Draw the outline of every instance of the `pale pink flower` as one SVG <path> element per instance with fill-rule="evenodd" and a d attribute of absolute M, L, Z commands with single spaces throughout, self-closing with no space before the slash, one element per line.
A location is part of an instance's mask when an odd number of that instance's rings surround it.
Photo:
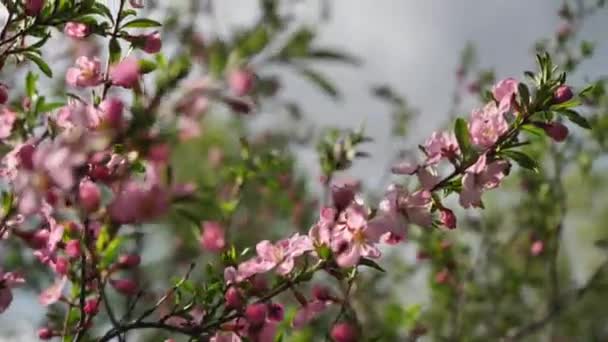
<path fill-rule="evenodd" d="M 478 109 L 473 111 L 469 125 L 469 130 L 472 144 L 482 148 L 489 148 L 498 140 L 500 136 L 507 132 L 508 128 L 508 124 L 504 117 L 504 111 L 501 111 L 494 102 L 490 102 L 481 110 Z"/>
<path fill-rule="evenodd" d="M 138 61 L 132 57 L 128 57 L 111 68 L 109 77 L 113 84 L 119 86 L 126 88 L 130 88 L 134 87 L 137 83 L 139 79 L 140 74 Z"/>
<path fill-rule="evenodd" d="M 56 123 L 59 127 L 63 128 L 69 131 L 75 129 L 82 129 L 86 128 L 93 129 L 97 127 L 100 123 L 100 113 L 92 106 L 88 106 L 78 101 L 71 101 L 65 106 L 60 108 L 55 115 Z"/>
<path fill-rule="evenodd" d="M 294 318 L 292 322 L 292 327 L 295 329 L 302 329 L 312 321 L 326 310 L 330 303 L 325 301 L 314 300 L 307 303 L 303 306 L 298 309 Z"/>
<path fill-rule="evenodd" d="M 425 190 L 419 190 L 413 193 L 412 193 L 407 196 L 400 198 L 399 205 L 407 220 L 407 221 L 423 227 L 430 227 L 432 224 L 432 216 L 430 211 L 432 206 L 432 197 L 430 192 Z"/>
<path fill-rule="evenodd" d="M 492 93 L 494 98 L 499 104 L 499 108 L 504 112 L 510 109 L 513 98 L 517 93 L 518 89 L 518 81 L 512 78 L 507 78 L 497 83 L 492 89 Z"/>
<path fill-rule="evenodd" d="M 17 113 L 14 112 L 7 108 L 2 108 L 0 111 L 0 139 L 4 139 L 8 138 L 11 134 L 14 124 L 17 118 Z"/>
<path fill-rule="evenodd" d="M 433 166 L 429 166 L 427 167 L 422 167 L 417 170 L 418 179 L 423 189 L 431 191 L 441 180 L 437 172 Z"/>
<path fill-rule="evenodd" d="M 404 175 L 411 175 L 417 172 L 419 168 L 418 164 L 409 160 L 403 160 L 396 163 L 391 167 L 391 171 L 393 174 Z"/>
<path fill-rule="evenodd" d="M 122 101 L 116 98 L 108 98 L 100 103 L 99 108 L 101 112 L 101 118 L 102 122 L 106 123 L 110 127 L 116 129 L 120 129 L 124 127 L 123 114 L 124 105 Z"/>
<path fill-rule="evenodd" d="M 462 180 L 462 190 L 460 194 L 460 203 L 464 208 L 475 207 L 481 207 L 481 196 L 483 191 L 495 188 L 500 184 L 500 182 L 505 176 L 508 171 L 509 163 L 503 160 L 495 160 L 488 164 L 486 154 L 480 156 L 477 162 L 466 170 Z"/>
<path fill-rule="evenodd" d="M 65 286 L 67 282 L 67 277 L 63 276 L 62 278 L 56 279 L 53 285 L 43 291 L 39 296 L 39 301 L 42 305 L 47 306 L 52 304 L 58 301 L 61 297 Z"/>
<path fill-rule="evenodd" d="M 66 77 L 66 81 L 70 86 L 79 87 L 93 87 L 102 83 L 103 79 L 101 71 L 101 61 L 96 57 L 89 58 L 85 56 L 81 56 L 76 61 L 76 67 L 72 67 L 67 70 Z"/>
<path fill-rule="evenodd" d="M 339 266 L 344 267 L 350 267 L 356 265 L 362 257 L 371 258 L 379 258 L 381 254 L 376 245 L 380 240 L 381 236 L 386 233 L 385 227 L 377 225 L 368 225 L 367 222 L 369 212 L 368 208 L 358 203 L 354 203 L 344 211 L 339 219 L 339 225 L 333 228 L 332 236 L 331 247 L 336 255 L 336 261 Z"/>
<path fill-rule="evenodd" d="M 78 22 L 68 22 L 67 24 L 66 22 L 64 29 L 64 33 L 72 38 L 81 39 L 86 37 L 91 33 L 89 28 L 86 24 Z"/>
<path fill-rule="evenodd" d="M 25 283 L 25 279 L 20 275 L 16 273 L 12 272 L 8 272 L 4 273 L 0 268 L 0 314 L 6 311 L 6 310 L 10 305 L 12 301 L 13 297 L 11 289 L 21 284 Z"/>
<path fill-rule="evenodd" d="M 329 245 L 331 242 L 331 233 L 336 220 L 337 210 L 332 207 L 323 207 L 320 212 L 319 220 L 309 231 L 309 237 L 315 244 L 320 245 Z"/>
<path fill-rule="evenodd" d="M 211 252 L 220 252 L 226 245 L 224 230 L 220 224 L 220 223 L 213 221 L 206 221 L 202 223 L 202 232 L 200 240 L 201 247 Z"/>
<path fill-rule="evenodd" d="M 460 153 L 460 149 L 454 133 L 450 132 L 433 132 L 431 136 L 426 141 L 424 147 L 427 156 L 426 165 L 432 165 L 437 164 L 440 160 L 445 158 L 450 159 L 457 157 Z"/>
<path fill-rule="evenodd" d="M 127 181 L 115 195 L 113 202 L 109 205 L 108 209 L 111 217 L 117 222 L 122 223 L 134 223 L 149 220 L 161 216 L 167 211 L 169 203 L 170 195 L 168 191 L 152 181 L 150 181 L 150 176 L 147 183 L 141 183 L 133 181 Z"/>

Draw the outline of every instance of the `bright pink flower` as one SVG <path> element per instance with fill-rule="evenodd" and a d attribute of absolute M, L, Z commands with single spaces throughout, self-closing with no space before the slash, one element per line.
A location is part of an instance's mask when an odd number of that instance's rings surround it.
<path fill-rule="evenodd" d="M 118 264 L 121 268 L 125 268 L 125 269 L 137 267 L 141 262 L 141 257 L 137 254 L 125 254 L 120 256 L 118 260 Z"/>
<path fill-rule="evenodd" d="M 232 71 L 231 71 L 228 77 L 228 84 L 232 92 L 237 96 L 243 96 L 248 94 L 252 90 L 254 81 L 254 74 L 250 70 L 246 69 L 237 69 Z"/>
<path fill-rule="evenodd" d="M 495 188 L 498 186 L 508 171 L 509 163 L 502 160 L 495 160 L 488 164 L 486 160 L 486 154 L 480 156 L 477 162 L 466 170 L 462 180 L 462 190 L 460 194 L 460 203 L 464 208 L 475 207 L 481 207 L 481 196 L 483 191 Z"/>
<path fill-rule="evenodd" d="M 561 142 L 565 140 L 569 134 L 569 130 L 566 126 L 559 122 L 552 122 L 544 124 L 540 124 L 540 126 L 546 133 L 549 136 L 556 142 Z"/>
<path fill-rule="evenodd" d="M 14 124 L 17 118 L 17 114 L 9 109 L 3 107 L 0 111 L 0 139 L 4 139 L 8 138 L 11 134 Z"/>
<path fill-rule="evenodd" d="M 67 277 L 63 276 L 62 278 L 56 279 L 53 285 L 43 291 L 39 296 L 39 301 L 42 305 L 47 306 L 53 304 L 58 301 L 61 297 L 65 286 L 67 282 Z"/>
<path fill-rule="evenodd" d="M 79 186 L 79 196 L 80 204 L 83 208 L 89 212 L 94 212 L 99 208 L 101 201 L 101 191 L 97 185 L 93 182 L 89 180 L 83 180 Z"/>
<path fill-rule="evenodd" d="M 130 5 L 134 8 L 143 8 L 144 6 L 144 0 L 129 0 Z"/>
<path fill-rule="evenodd" d="M 143 48 L 144 51 L 151 54 L 157 53 L 161 50 L 162 46 L 162 40 L 161 42 L 160 32 L 156 31 L 150 34 L 146 35 L 145 36 L 145 40 Z"/>
<path fill-rule="evenodd" d="M 508 129 L 508 124 L 504 117 L 504 111 L 499 110 L 495 103 L 490 102 L 481 110 L 478 109 L 473 111 L 469 125 L 469 130 L 471 138 L 471 142 L 475 145 L 482 148 L 490 148 Z"/>
<path fill-rule="evenodd" d="M 47 327 L 43 327 L 39 329 L 37 333 L 38 334 L 38 338 L 42 340 L 49 340 L 51 339 L 55 336 L 54 331 Z"/>
<path fill-rule="evenodd" d="M 130 88 L 134 87 L 137 83 L 139 79 L 140 74 L 138 61 L 132 57 L 128 57 L 111 68 L 109 77 L 113 84 L 119 86 L 126 88 Z"/>
<path fill-rule="evenodd" d="M 169 144 L 165 143 L 157 143 L 150 147 L 147 154 L 147 159 L 152 162 L 164 164 L 168 162 L 170 158 L 170 154 L 171 152 Z"/>
<path fill-rule="evenodd" d="M 138 291 L 138 286 L 136 282 L 130 279 L 110 279 L 110 283 L 115 290 L 120 293 L 124 295 L 129 296 L 135 295 Z"/>
<path fill-rule="evenodd" d="M 66 81 L 70 86 L 79 87 L 93 87 L 102 83 L 103 79 L 101 71 L 101 61 L 96 57 L 89 58 L 85 56 L 81 56 L 76 61 L 76 67 L 72 67 L 67 70 L 66 77 Z"/>
<path fill-rule="evenodd" d="M 570 87 L 566 85 L 560 85 L 555 91 L 553 101 L 554 104 L 558 104 L 569 101 L 569 100 L 573 98 L 573 93 Z"/>
<path fill-rule="evenodd" d="M 72 38 L 81 39 L 86 37 L 91 33 L 89 28 L 86 24 L 78 22 L 68 22 L 67 24 L 66 22 L 64 29 L 64 33 Z"/>
<path fill-rule="evenodd" d="M 432 165 L 436 164 L 442 159 L 452 159 L 456 157 L 461 153 L 455 135 L 451 132 L 433 132 L 430 138 L 426 140 L 424 147 L 427 156 L 426 165 Z"/>
<path fill-rule="evenodd" d="M 123 111 L 124 105 L 122 101 L 116 98 L 108 98 L 100 103 L 99 108 L 102 113 L 101 117 L 103 122 L 107 123 L 108 126 L 115 129 L 119 129 L 124 126 L 123 117 Z"/>
<path fill-rule="evenodd" d="M 213 221 L 206 221 L 202 223 L 202 232 L 200 240 L 201 247 L 211 252 L 220 252 L 226 245 L 225 236 L 224 231 L 220 223 Z"/>
<path fill-rule="evenodd" d="M 66 241 L 65 251 L 66 255 L 67 255 L 71 258 L 75 258 L 79 257 L 81 253 L 81 249 L 80 242 L 79 240 L 71 240 L 67 242 Z"/>
<path fill-rule="evenodd" d="M 44 6 L 45 2 L 45 0 L 26 0 L 25 3 L 25 11 L 28 16 L 37 16 L 40 12 Z"/>
<path fill-rule="evenodd" d="M 518 88 L 518 81 L 512 78 L 508 78 L 501 81 L 495 85 L 492 89 L 492 93 L 494 98 L 499 104 L 499 108 L 504 112 L 510 110 L 513 97 L 517 94 Z"/>
<path fill-rule="evenodd" d="M 8 89 L 5 84 L 0 84 L 0 104 L 4 104 L 7 102 L 8 98 Z"/>
<path fill-rule="evenodd" d="M 10 305 L 12 301 L 13 297 L 11 289 L 25 282 L 24 278 L 18 274 L 11 272 L 4 273 L 0 269 L 0 314 L 6 311 L 6 310 Z"/>
<path fill-rule="evenodd" d="M 332 327 L 330 335 L 334 342 L 355 342 L 358 340 L 357 333 L 354 327 L 347 323 L 338 323 Z"/>

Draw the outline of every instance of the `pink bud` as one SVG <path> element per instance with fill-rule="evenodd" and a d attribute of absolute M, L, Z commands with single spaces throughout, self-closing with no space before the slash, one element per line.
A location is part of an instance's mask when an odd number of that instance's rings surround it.
<path fill-rule="evenodd" d="M 40 249 L 44 248 L 47 244 L 49 239 L 49 231 L 46 229 L 40 229 L 35 232 L 31 235 L 25 237 L 26 241 L 31 248 L 36 249 Z"/>
<path fill-rule="evenodd" d="M 346 323 L 339 323 L 334 325 L 331 331 L 331 337 L 334 342 L 357 342 L 357 334 L 354 328 L 350 324 Z"/>
<path fill-rule="evenodd" d="M 566 102 L 573 98 L 573 93 L 570 87 L 566 85 L 561 85 L 555 90 L 554 95 L 553 102 L 554 104 L 558 104 Z"/>
<path fill-rule="evenodd" d="M 245 312 L 245 316 L 249 323 L 253 325 L 259 325 L 263 324 L 266 318 L 267 312 L 267 305 L 263 303 L 256 303 L 248 305 Z"/>
<path fill-rule="evenodd" d="M 565 140 L 567 137 L 569 132 L 568 128 L 564 125 L 558 122 L 553 122 L 546 124 L 542 124 L 541 126 L 550 137 L 557 142 L 561 142 Z"/>
<path fill-rule="evenodd" d="M 22 146 L 19 150 L 17 154 L 19 160 L 21 164 L 24 168 L 29 170 L 33 170 L 34 166 L 33 161 L 33 156 L 35 151 L 35 147 L 31 144 L 27 144 Z"/>
<path fill-rule="evenodd" d="M 70 265 L 68 259 L 61 257 L 57 257 L 56 261 L 55 262 L 55 270 L 58 274 L 63 275 L 67 275 L 69 268 Z"/>
<path fill-rule="evenodd" d="M 228 288 L 224 297 L 226 302 L 226 307 L 230 309 L 238 309 L 243 306 L 244 302 L 241 293 L 238 288 L 232 286 Z"/>
<path fill-rule="evenodd" d="M 143 8 L 144 6 L 144 0 L 129 0 L 130 5 L 134 8 Z"/>
<path fill-rule="evenodd" d="M 332 300 L 333 296 L 332 297 L 331 291 L 328 287 L 320 285 L 314 285 L 312 289 L 312 294 L 315 299 L 322 301 L 327 301 Z"/>
<path fill-rule="evenodd" d="M 85 38 L 86 37 L 91 33 L 89 28 L 86 24 L 78 22 L 68 22 L 67 24 L 66 22 L 64 29 L 64 33 L 72 38 L 79 39 Z"/>
<path fill-rule="evenodd" d="M 224 230 L 218 222 L 212 221 L 206 221 L 202 223 L 203 227 L 203 230 L 200 241 L 201 247 L 211 252 L 219 252 L 225 247 L 226 243 L 225 239 Z"/>
<path fill-rule="evenodd" d="M 168 163 L 170 156 L 170 148 L 169 144 L 163 143 L 159 143 L 150 147 L 148 151 L 147 159 L 154 162 L 159 163 Z"/>
<path fill-rule="evenodd" d="M 4 84 L 0 84 L 0 104 L 4 104 L 7 102 L 8 98 L 8 89 Z"/>
<path fill-rule="evenodd" d="M 86 301 L 84 307 L 84 312 L 89 315 L 95 315 L 98 313 L 99 309 L 99 299 L 90 299 Z"/>
<path fill-rule="evenodd" d="M 45 1 L 43 0 L 26 0 L 25 3 L 25 11 L 28 16 L 37 16 L 40 12 L 44 6 Z"/>
<path fill-rule="evenodd" d="M 443 284 L 447 282 L 449 280 L 450 274 L 449 270 L 446 268 L 444 268 L 435 275 L 435 282 L 439 284 Z"/>
<path fill-rule="evenodd" d="M 558 39 L 563 40 L 564 40 L 569 37 L 572 33 L 573 32 L 573 28 L 571 24 L 567 22 L 563 23 L 563 25 L 562 23 L 558 29 L 557 34 Z"/>
<path fill-rule="evenodd" d="M 440 211 L 440 220 L 443 225 L 450 229 L 455 229 L 456 227 L 456 217 L 451 209 L 443 208 Z"/>
<path fill-rule="evenodd" d="M 157 53 L 161 50 L 162 46 L 162 42 L 160 37 L 160 33 L 157 31 L 145 36 L 145 40 L 143 48 L 144 51 L 151 54 Z"/>
<path fill-rule="evenodd" d="M 121 100 L 114 98 L 110 98 L 101 102 L 99 106 L 103 114 L 103 121 L 107 123 L 111 127 L 116 129 L 122 127 L 123 123 L 123 112 L 124 106 Z"/>
<path fill-rule="evenodd" d="M 279 322 L 283 321 L 284 317 L 284 307 L 282 304 L 276 303 L 270 303 L 268 306 L 268 318 L 270 321 Z"/>
<path fill-rule="evenodd" d="M 81 252 L 81 250 L 80 241 L 76 240 L 71 240 L 66 243 L 65 248 L 66 255 L 67 255 L 72 258 L 76 258 L 80 256 Z"/>
<path fill-rule="evenodd" d="M 124 295 L 130 296 L 136 294 L 138 290 L 138 287 L 134 280 L 128 279 L 111 279 L 110 284 L 120 293 Z"/>
<path fill-rule="evenodd" d="M 122 255 L 119 257 L 118 264 L 121 268 L 132 268 L 136 267 L 140 264 L 141 260 L 140 256 L 136 254 L 125 254 L 127 255 Z"/>
<path fill-rule="evenodd" d="M 98 186 L 93 182 L 89 180 L 85 180 L 80 183 L 79 190 L 79 195 L 80 205 L 86 210 L 90 212 L 94 212 L 98 209 L 101 202 L 101 192 Z"/>
<path fill-rule="evenodd" d="M 246 69 L 238 69 L 231 72 L 228 77 L 228 83 L 231 90 L 236 96 L 243 96 L 247 94 L 252 90 L 253 86 L 254 78 L 254 74 L 250 70 Z"/>
<path fill-rule="evenodd" d="M 42 340 L 50 340 L 54 335 L 53 331 L 49 328 L 47 327 L 43 327 L 38 330 L 38 337 Z"/>
<path fill-rule="evenodd" d="M 110 79 L 113 84 L 126 88 L 130 88 L 134 87 L 137 83 L 139 79 L 139 64 L 137 60 L 132 57 L 128 57 L 119 63 L 113 66 L 110 72 Z"/>
<path fill-rule="evenodd" d="M 533 242 L 530 248 L 530 251 L 533 256 L 537 256 L 541 254 L 544 250 L 544 245 L 543 241 L 539 240 Z"/>

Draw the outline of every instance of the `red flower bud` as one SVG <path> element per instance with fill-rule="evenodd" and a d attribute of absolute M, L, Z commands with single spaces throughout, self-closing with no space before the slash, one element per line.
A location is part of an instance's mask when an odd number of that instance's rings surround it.
<path fill-rule="evenodd" d="M 283 321 L 284 317 L 284 308 L 282 304 L 276 303 L 270 303 L 268 306 L 268 318 L 270 321 L 279 322 Z"/>
<path fill-rule="evenodd" d="M 47 327 L 43 327 L 38 330 L 38 337 L 42 340 L 50 340 L 54 335 L 53 331 L 49 328 Z"/>
<path fill-rule="evenodd" d="M 19 150 L 17 154 L 18 157 L 20 162 L 23 167 L 31 171 L 34 167 L 33 162 L 33 155 L 35 151 L 35 147 L 33 145 L 27 144 L 28 145 L 23 145 Z"/>
<path fill-rule="evenodd" d="M 4 104 L 7 102 L 8 98 L 8 91 L 7 87 L 3 84 L 0 84 L 0 104 Z"/>
<path fill-rule="evenodd" d="M 446 208 L 442 208 L 440 211 L 440 220 L 443 225 L 450 229 L 455 229 L 457 220 L 452 210 Z"/>
<path fill-rule="evenodd" d="M 537 256 L 541 254 L 544 250 L 544 245 L 543 241 L 539 240 L 533 242 L 530 248 L 530 252 L 533 256 Z"/>
<path fill-rule="evenodd" d="M 561 142 L 565 140 L 567 137 L 569 132 L 568 128 L 564 125 L 558 122 L 553 122 L 546 124 L 542 124 L 541 126 L 550 137 L 557 142 Z"/>
<path fill-rule="evenodd" d="M 233 286 L 232 286 L 228 288 L 224 297 L 226 302 L 226 307 L 230 309 L 238 309 L 243 306 L 244 303 L 242 295 L 239 289 Z"/>
<path fill-rule="evenodd" d="M 89 315 L 95 315 L 98 313 L 99 309 L 99 299 L 89 299 L 85 302 L 84 311 L 85 313 Z"/>
<path fill-rule="evenodd" d="M 58 274 L 63 275 L 67 275 L 69 268 L 70 265 L 68 259 L 62 257 L 58 257 L 55 262 L 55 270 Z"/>
<path fill-rule="evenodd" d="M 40 12 L 44 6 L 44 0 L 26 0 L 25 5 L 25 11 L 28 16 L 37 16 Z"/>
<path fill-rule="evenodd" d="M 145 36 L 145 40 L 143 48 L 144 51 L 151 54 L 157 53 L 161 50 L 162 46 L 162 41 L 160 35 L 161 34 L 157 31 L 152 33 Z"/>
<path fill-rule="evenodd" d="M 246 69 L 238 69 L 231 72 L 228 77 L 228 83 L 231 90 L 236 96 L 243 96 L 247 94 L 252 90 L 254 81 L 254 74 L 250 70 Z"/>
<path fill-rule="evenodd" d="M 81 252 L 81 250 L 80 241 L 76 240 L 71 240 L 66 243 L 65 248 L 65 254 L 72 258 L 76 258 L 80 256 Z"/>
<path fill-rule="evenodd" d="M 94 182 L 87 180 L 85 180 L 80 183 L 79 190 L 79 198 L 81 206 L 86 210 L 90 212 L 94 212 L 98 209 L 101 202 L 101 192 L 98 186 Z"/>
<path fill-rule="evenodd" d="M 357 334 L 354 328 L 350 324 L 346 323 L 339 323 L 334 325 L 331 331 L 330 335 L 333 341 L 338 342 L 357 342 Z"/>
<path fill-rule="evenodd" d="M 136 294 L 138 290 L 138 287 L 134 280 L 128 279 L 111 279 L 110 284 L 120 293 L 124 295 L 130 296 Z"/>
<path fill-rule="evenodd" d="M 251 304 L 247 307 L 245 312 L 245 316 L 249 323 L 253 325 L 259 325 L 263 324 L 266 318 L 267 314 L 267 305 L 263 303 L 254 303 L 256 304 Z"/>
<path fill-rule="evenodd" d="M 125 255 L 121 255 L 119 258 L 118 263 L 121 268 L 132 268 L 136 267 L 140 264 L 141 260 L 140 256 L 136 254 L 127 254 Z"/>
<path fill-rule="evenodd" d="M 558 104 L 566 102 L 573 98 L 573 93 L 570 87 L 565 85 L 562 85 L 556 89 L 554 93 L 553 104 Z"/>
<path fill-rule="evenodd" d="M 314 285 L 312 289 L 312 294 L 315 299 L 322 301 L 327 301 L 332 300 L 333 297 L 331 291 L 328 287 L 320 285 Z"/>

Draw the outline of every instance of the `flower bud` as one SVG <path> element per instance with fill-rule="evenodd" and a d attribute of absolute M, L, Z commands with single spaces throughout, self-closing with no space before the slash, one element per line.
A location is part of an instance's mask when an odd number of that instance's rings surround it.
<path fill-rule="evenodd" d="M 79 190 L 79 197 L 80 203 L 83 208 L 89 212 L 93 212 L 97 210 L 101 202 L 101 192 L 98 186 L 93 182 L 89 180 L 85 180 L 80 183 Z"/>
<path fill-rule="evenodd" d="M 541 126 L 544 130 L 548 136 L 550 136 L 553 140 L 557 142 L 561 142 L 565 140 L 567 138 L 569 131 L 567 127 L 561 123 L 557 122 L 553 122 L 546 124 L 542 124 Z"/>
<path fill-rule="evenodd" d="M 26 0 L 25 3 L 25 11 L 28 16 L 37 16 L 40 12 L 44 6 L 45 1 L 43 0 Z"/>
<path fill-rule="evenodd" d="M 8 98 L 8 89 L 4 84 L 0 84 L 0 104 L 4 104 L 7 102 Z"/>
<path fill-rule="evenodd" d="M 233 286 L 232 286 L 228 288 L 224 297 L 226 302 L 226 307 L 230 309 L 238 309 L 243 306 L 244 303 L 243 298 L 239 289 Z"/>
<path fill-rule="evenodd" d="M 231 71 L 228 77 L 228 84 L 232 92 L 237 96 L 243 96 L 248 94 L 252 90 L 254 81 L 254 74 L 250 70 L 246 69 L 238 69 Z"/>
<path fill-rule="evenodd" d="M 276 303 L 270 303 L 268 306 L 268 318 L 270 321 L 279 322 L 283 321 L 284 317 L 284 307 L 282 304 Z"/>
<path fill-rule="evenodd" d="M 327 301 L 332 300 L 333 297 L 331 291 L 328 287 L 320 285 L 314 285 L 312 289 L 312 294 L 314 298 L 320 301 Z"/>
<path fill-rule="evenodd" d="M 78 22 L 69 22 L 65 24 L 64 31 L 65 34 L 72 38 L 78 39 L 82 39 L 88 36 L 91 32 L 90 28 L 86 24 Z"/>
<path fill-rule="evenodd" d="M 572 35 L 573 31 L 573 27 L 570 23 L 566 22 L 559 26 L 557 33 L 557 38 L 561 41 L 565 40 L 566 39 Z"/>
<path fill-rule="evenodd" d="M 43 327 L 38 330 L 38 335 L 39 339 L 44 340 L 50 340 L 54 335 L 53 331 L 49 328 L 47 327 Z"/>
<path fill-rule="evenodd" d="M 160 33 L 157 31 L 145 36 L 145 40 L 143 48 L 144 51 L 151 54 L 157 53 L 161 50 L 162 46 L 162 42 L 160 37 Z"/>
<path fill-rule="evenodd" d="M 99 106 L 103 114 L 103 120 L 109 127 L 117 129 L 122 127 L 123 123 L 123 113 L 124 105 L 121 100 L 114 98 L 110 98 L 101 102 Z"/>
<path fill-rule="evenodd" d="M 109 77 L 113 84 L 119 86 L 126 88 L 130 88 L 134 87 L 137 83 L 139 79 L 139 74 L 140 74 L 138 61 L 132 57 L 128 57 L 119 63 L 115 65 L 111 68 Z"/>
<path fill-rule="evenodd" d="M 20 162 L 21 166 L 28 170 L 33 170 L 34 166 L 33 160 L 33 156 L 35 151 L 35 147 L 34 146 L 30 144 L 26 144 L 21 147 L 17 153 L 18 158 Z"/>
<path fill-rule="evenodd" d="M 84 312 L 89 315 L 95 315 L 98 313 L 99 309 L 99 299 L 94 298 L 96 299 L 88 299 L 85 303 L 84 308 Z"/>
<path fill-rule="evenodd" d="M 350 324 L 346 323 L 338 323 L 333 326 L 330 335 L 334 342 L 357 342 L 357 334 L 354 328 Z"/>
<path fill-rule="evenodd" d="M 136 254 L 127 254 L 125 255 L 121 255 L 118 260 L 118 265 L 122 268 L 132 268 L 136 267 L 140 264 L 141 260 L 140 256 Z"/>
<path fill-rule="evenodd" d="M 267 305 L 263 303 L 256 303 L 248 305 L 245 312 L 245 316 L 249 323 L 253 325 L 259 325 L 263 324 L 266 318 L 267 314 Z"/>
<path fill-rule="evenodd" d="M 439 284 L 446 284 L 450 277 L 450 273 L 448 269 L 446 268 L 445 268 L 435 274 L 435 282 Z"/>
<path fill-rule="evenodd" d="M 134 280 L 128 279 L 112 279 L 111 278 L 110 283 L 114 288 L 115 290 L 124 295 L 130 296 L 136 294 L 138 290 L 138 287 Z"/>
<path fill-rule="evenodd" d="M 54 268 L 55 268 L 55 272 L 56 272 L 61 275 L 65 275 L 69 272 L 69 268 L 70 264 L 68 259 L 61 257 L 57 257 Z"/>
<path fill-rule="evenodd" d="M 80 256 L 81 252 L 81 250 L 80 241 L 76 240 L 71 240 L 66 243 L 65 248 L 65 254 L 72 258 L 76 258 Z"/>
<path fill-rule="evenodd" d="M 530 248 L 530 252 L 533 256 L 537 256 L 541 254 L 544 250 L 544 245 L 543 241 L 539 240 L 533 242 Z"/>
<path fill-rule="evenodd" d="M 450 229 L 455 229 L 456 227 L 456 217 L 451 209 L 443 208 L 440 211 L 440 220 L 443 225 Z"/>
<path fill-rule="evenodd" d="M 561 85 L 555 90 L 553 100 L 553 104 L 558 104 L 566 102 L 573 98 L 573 93 L 570 87 L 566 85 Z"/>
<path fill-rule="evenodd" d="M 200 243 L 202 248 L 207 250 L 211 252 L 220 252 L 224 248 L 226 244 L 224 232 L 221 226 L 218 222 L 210 221 L 206 221 L 202 223 L 203 231 L 201 235 Z"/>

